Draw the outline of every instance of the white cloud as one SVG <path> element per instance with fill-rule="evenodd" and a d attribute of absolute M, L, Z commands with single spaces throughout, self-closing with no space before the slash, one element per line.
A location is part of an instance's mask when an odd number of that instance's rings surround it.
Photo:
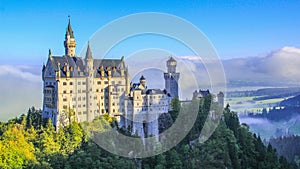
<path fill-rule="evenodd" d="M 9 75 L 21 78 L 22 79 L 27 80 L 33 82 L 40 82 L 41 80 L 41 76 L 30 72 L 28 71 L 27 70 L 31 68 L 30 66 L 20 65 L 21 66 L 4 65 L 0 65 L 0 76 L 5 76 Z"/>
<path fill-rule="evenodd" d="M 239 58 L 227 60 L 223 61 L 227 78 L 229 80 L 240 80 L 274 82 L 279 82 L 287 84 L 291 82 L 300 82 L 300 68 L 299 70 L 300 62 L 300 49 L 293 47 L 285 47 L 279 50 L 271 52 L 264 56 L 243 58 Z"/>
<path fill-rule="evenodd" d="M 40 66 L 32 66 L 20 65 L 16 66 L 8 65 L 0 65 L 0 82 L 1 80 L 0 89 L 1 96 L 0 109 L 0 121 L 5 121 L 12 118 L 16 117 L 22 113 L 26 113 L 29 107 L 34 106 L 37 108 L 41 108 L 42 98 L 42 80 L 40 75 L 38 75 L 40 71 Z"/>

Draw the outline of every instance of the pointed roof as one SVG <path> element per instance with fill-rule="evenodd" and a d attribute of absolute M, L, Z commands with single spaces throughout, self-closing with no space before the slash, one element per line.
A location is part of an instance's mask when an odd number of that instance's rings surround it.
<path fill-rule="evenodd" d="M 140 79 L 141 80 L 146 80 L 144 76 L 142 75 Z"/>
<path fill-rule="evenodd" d="M 90 47 L 90 44 L 88 40 L 87 52 L 86 50 L 86 55 L 85 59 L 93 59 L 92 54 Z"/>
<path fill-rule="evenodd" d="M 70 20 L 70 15 L 69 17 L 68 26 L 66 32 L 67 35 L 70 35 L 71 38 L 74 38 L 74 32 L 73 32 Z"/>
<path fill-rule="evenodd" d="M 169 62 L 176 62 L 176 61 L 171 55 L 168 61 Z"/>
<path fill-rule="evenodd" d="M 52 53 L 50 48 L 49 50 L 48 56 L 51 60 L 52 58 Z"/>

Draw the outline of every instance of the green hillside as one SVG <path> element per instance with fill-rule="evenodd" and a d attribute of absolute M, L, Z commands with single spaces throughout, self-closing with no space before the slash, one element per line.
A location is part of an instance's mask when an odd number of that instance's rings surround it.
<path fill-rule="evenodd" d="M 110 153 L 95 144 L 84 130 L 84 126 L 88 125 L 92 126 L 96 122 L 109 125 L 116 127 L 115 120 L 106 115 L 100 117 L 89 123 L 79 123 L 73 122 L 56 133 L 50 121 L 41 118 L 41 111 L 31 108 L 27 114 L 0 124 L 0 168 L 95 168 L 105 168 L 109 169 L 118 168 L 153 168 L 157 169 L 170 168 L 203 168 L 207 169 L 218 168 L 225 168 L 242 169 L 246 168 L 275 169 L 285 169 L 296 168 L 296 166 L 287 162 L 285 158 L 278 158 L 276 152 L 271 146 L 265 147 L 261 139 L 249 131 L 249 126 L 239 123 L 238 115 L 234 112 L 230 111 L 228 107 L 224 110 L 224 116 L 212 136 L 205 142 L 201 144 L 197 142 L 191 143 L 196 138 L 198 138 L 205 121 L 209 113 L 209 106 L 212 99 L 210 95 L 201 101 L 196 122 L 186 137 L 176 146 L 167 152 L 151 157 L 140 159 L 120 157 Z M 177 116 L 181 108 L 179 102 L 174 101 L 173 110 L 170 114 L 174 121 Z M 194 102 L 183 109 L 190 110 L 195 107 Z M 99 127 L 96 132 L 105 132 L 105 127 Z"/>

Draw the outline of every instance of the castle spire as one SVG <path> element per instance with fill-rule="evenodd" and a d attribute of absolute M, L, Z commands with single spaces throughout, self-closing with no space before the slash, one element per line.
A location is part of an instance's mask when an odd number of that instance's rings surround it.
<path fill-rule="evenodd" d="M 68 17 L 68 26 L 66 31 L 66 35 L 70 35 L 71 38 L 76 38 L 74 36 L 74 32 L 73 32 L 70 19 L 70 14 Z"/>
<path fill-rule="evenodd" d="M 88 40 L 88 44 L 86 54 L 86 58 L 84 59 L 93 59 L 92 54 L 90 47 L 90 43 Z"/>
<path fill-rule="evenodd" d="M 48 56 L 51 60 L 52 57 L 52 53 L 50 48 L 49 50 Z"/>
<path fill-rule="evenodd" d="M 74 57 L 75 56 L 76 42 L 74 36 L 74 32 L 73 32 L 70 20 L 70 16 L 68 16 L 69 20 L 68 18 L 68 25 L 66 31 L 64 44 L 65 48 L 65 55 L 68 56 Z"/>

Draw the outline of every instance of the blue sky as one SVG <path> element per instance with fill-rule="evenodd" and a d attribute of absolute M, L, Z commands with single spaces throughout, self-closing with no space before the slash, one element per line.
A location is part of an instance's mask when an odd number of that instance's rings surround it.
<path fill-rule="evenodd" d="M 140 12 L 160 12 L 172 14 L 188 20 L 199 28 L 210 40 L 217 50 L 221 58 L 226 58 L 254 56 L 266 53 L 280 48 L 284 46 L 291 46 L 300 47 L 300 0 L 276 0 L 272 1 L 266 0 L 259 0 L 255 1 L 249 0 L 219 0 L 183 1 L 179 0 L 165 1 L 118 1 L 114 0 L 106 1 L 61 1 L 45 0 L 41 1 L 33 0 L 30 1 L 0 0 L 0 64 L 40 64 L 46 61 L 48 50 L 50 47 L 54 54 L 61 55 L 64 53 L 63 44 L 65 29 L 67 25 L 67 16 L 71 14 L 71 20 L 77 43 L 77 54 L 93 33 L 106 24 L 113 20 L 123 16 Z M 122 56 L 127 51 L 120 51 Z"/>

